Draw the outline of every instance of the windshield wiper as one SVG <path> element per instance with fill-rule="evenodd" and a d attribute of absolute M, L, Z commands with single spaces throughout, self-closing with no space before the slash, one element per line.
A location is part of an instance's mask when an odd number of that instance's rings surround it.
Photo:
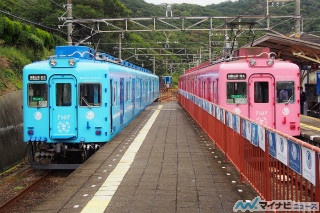
<path fill-rule="evenodd" d="M 92 107 L 84 97 L 80 98 L 84 101 L 87 106 L 91 109 L 91 107 Z"/>
<path fill-rule="evenodd" d="M 293 96 L 290 96 L 290 97 L 286 103 L 285 104 L 285 105 L 289 105 L 288 104 Z"/>

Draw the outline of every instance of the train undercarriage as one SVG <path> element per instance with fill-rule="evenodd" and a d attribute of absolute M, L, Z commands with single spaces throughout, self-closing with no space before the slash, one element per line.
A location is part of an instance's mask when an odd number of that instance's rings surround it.
<path fill-rule="evenodd" d="M 27 146 L 26 156 L 26 160 L 32 167 L 42 169 L 75 169 L 78 167 L 94 154 L 95 152 L 99 150 L 103 143 L 62 143 L 64 142 L 58 143 L 34 142 L 29 142 Z"/>

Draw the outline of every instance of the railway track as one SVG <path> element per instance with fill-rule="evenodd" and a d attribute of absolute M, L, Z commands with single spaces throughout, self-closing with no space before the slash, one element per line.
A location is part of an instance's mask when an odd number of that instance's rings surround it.
<path fill-rule="evenodd" d="M 42 181 L 50 175 L 50 173 L 47 173 L 30 183 L 27 187 L 20 191 L 16 194 L 5 201 L 0 207 L 0 212 L 6 212 L 6 209 L 11 206 L 17 203 L 19 200 L 20 199 L 31 191 Z"/>
<path fill-rule="evenodd" d="M 4 174 L 0 175 L 0 213 L 19 212 L 28 212 L 35 205 L 40 202 L 43 197 L 48 194 L 60 183 L 70 174 L 70 171 L 50 171 L 34 170 L 28 166 L 24 166 L 21 168 L 19 168 L 9 174 Z"/>

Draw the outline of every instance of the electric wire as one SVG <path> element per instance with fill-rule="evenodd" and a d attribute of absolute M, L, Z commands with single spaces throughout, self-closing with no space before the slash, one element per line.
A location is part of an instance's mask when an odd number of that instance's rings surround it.
<path fill-rule="evenodd" d="M 65 32 L 61 31 L 61 30 L 46 26 L 40 23 L 39 23 L 29 20 L 26 19 L 15 15 L 10 13 L 11 12 L 3 11 L 5 10 L 0 10 L 0 13 L 10 16 L 14 18 L 25 22 L 31 24 L 38 26 L 40 26 L 42 28 L 51 30 L 61 32 L 59 33 L 68 34 Z"/>

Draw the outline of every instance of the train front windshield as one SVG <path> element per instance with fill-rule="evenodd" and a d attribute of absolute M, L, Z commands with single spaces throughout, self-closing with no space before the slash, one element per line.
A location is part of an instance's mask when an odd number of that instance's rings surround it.
<path fill-rule="evenodd" d="M 227 103 L 230 104 L 246 104 L 247 102 L 247 83 L 245 82 L 227 82 Z"/>
<path fill-rule="evenodd" d="M 82 106 L 90 107 L 93 106 L 101 106 L 101 84 L 95 83 L 84 83 L 80 84 L 80 97 L 79 101 L 80 101 L 79 105 Z"/>
<path fill-rule="evenodd" d="M 295 101 L 294 90 L 294 82 L 292 81 L 280 81 L 276 83 L 277 102 L 278 103 L 292 103 Z"/>
<path fill-rule="evenodd" d="M 47 84 L 43 83 L 41 84 L 29 84 L 28 87 L 28 106 L 31 107 L 47 107 L 48 102 L 47 99 Z"/>

